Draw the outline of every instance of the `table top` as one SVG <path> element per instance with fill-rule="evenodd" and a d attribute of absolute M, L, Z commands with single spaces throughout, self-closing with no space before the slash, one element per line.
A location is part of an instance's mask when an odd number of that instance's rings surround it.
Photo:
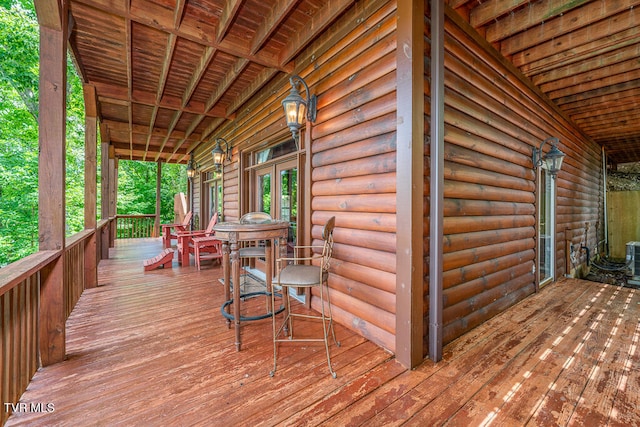
<path fill-rule="evenodd" d="M 265 221 L 267 222 L 243 224 L 237 221 L 229 222 L 223 222 L 216 224 L 213 228 L 216 237 L 222 240 L 238 239 L 237 240 L 253 239 L 282 237 L 286 237 L 290 223 L 287 221 L 277 220 Z"/>
<path fill-rule="evenodd" d="M 289 226 L 289 222 L 282 220 L 270 220 L 265 222 L 253 223 L 241 223 L 237 221 L 233 221 L 223 222 L 218 223 L 212 228 L 216 231 L 235 231 L 258 230 L 265 230 L 278 229 Z"/>

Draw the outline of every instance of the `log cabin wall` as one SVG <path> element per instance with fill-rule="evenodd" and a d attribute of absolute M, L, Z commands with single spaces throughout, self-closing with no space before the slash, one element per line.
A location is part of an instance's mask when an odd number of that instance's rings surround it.
<path fill-rule="evenodd" d="M 237 159 L 237 155 L 234 157 L 232 152 L 232 159 L 231 159 L 223 165 L 223 217 L 224 221 L 240 220 L 240 209 L 239 196 L 240 192 L 239 179 L 239 163 Z"/>
<path fill-rule="evenodd" d="M 317 67 L 314 71 L 321 79 L 315 87 L 318 98 L 318 119 L 312 130 L 311 160 L 312 174 L 311 192 L 312 228 L 311 232 L 313 239 L 320 239 L 323 224 L 332 216 L 336 215 L 336 229 L 334 233 L 334 256 L 330 281 L 333 312 L 338 321 L 386 348 L 395 351 L 395 290 L 396 286 L 395 265 L 396 238 L 395 234 L 396 202 L 395 188 L 396 178 L 396 94 L 395 52 L 396 46 L 396 2 L 386 2 L 364 22 L 355 26 L 329 50 L 318 57 Z M 319 309 L 315 298 L 312 305 Z"/>
<path fill-rule="evenodd" d="M 547 137 L 554 136 L 561 140 L 559 148 L 567 155 L 556 181 L 556 280 L 569 270 L 565 258 L 565 238 L 594 247 L 602 233 L 602 184 L 601 155 L 599 147 L 585 137 L 546 100 L 541 93 L 528 83 L 469 27 L 448 11 L 445 26 L 445 158 L 444 206 L 443 343 L 449 342 L 536 291 L 536 213 L 537 175 L 532 166 L 532 149 Z"/>
<path fill-rule="evenodd" d="M 335 215 L 334 250 L 330 280 L 333 313 L 336 320 L 385 348 L 395 351 L 395 143 L 396 118 L 395 109 L 395 52 L 396 2 L 384 0 L 366 0 L 357 3 L 322 36 L 308 51 L 302 52 L 296 60 L 296 70 L 291 74 L 298 74 L 305 79 L 312 93 L 318 95 L 318 113 L 316 122 L 303 132 L 302 139 L 310 137 L 309 160 L 311 182 L 303 183 L 309 198 L 310 229 L 305 233 L 315 245 L 320 238 L 322 227 L 328 218 Z M 249 189 L 248 177 L 242 172 L 247 153 L 271 142 L 291 137 L 285 122 L 281 102 L 289 91 L 288 74 L 274 78 L 270 85 L 239 111 L 237 117 L 220 128 L 214 136 L 226 138 L 233 146 L 232 160 L 224 163 L 223 186 L 223 212 L 225 220 L 236 220 L 247 210 Z M 202 159 L 204 169 L 211 167 L 207 156 L 215 144 L 211 143 L 199 148 L 196 158 Z M 315 296 L 311 305 L 318 308 Z"/>

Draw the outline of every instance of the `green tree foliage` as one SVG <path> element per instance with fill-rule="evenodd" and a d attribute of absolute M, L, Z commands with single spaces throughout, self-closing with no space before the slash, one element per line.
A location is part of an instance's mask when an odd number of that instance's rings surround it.
<path fill-rule="evenodd" d="M 118 179 L 118 214 L 155 214 L 157 164 L 149 162 L 126 161 L 122 160 L 119 162 Z M 161 223 L 174 223 L 174 195 L 186 188 L 186 173 L 184 165 L 168 164 L 162 164 L 161 194 Z"/>
<path fill-rule="evenodd" d="M 37 88 L 38 80 L 38 34 L 35 13 L 19 3 L 9 4 L 5 1 L 2 5 L 0 20 L 0 266 L 38 250 L 38 196 L 37 187 L 38 165 L 38 130 L 37 126 L 38 108 Z"/>
<path fill-rule="evenodd" d="M 12 262 L 38 250 L 38 94 L 39 72 L 39 36 L 37 19 L 32 0 L 0 0 L 0 266 Z M 84 229 L 84 105 L 82 83 L 69 59 L 67 64 L 66 179 L 66 234 L 70 235 Z M 155 187 L 156 163 L 120 162 L 118 214 L 155 213 Z M 173 220 L 173 194 L 186 188 L 185 166 L 163 165 L 162 198 L 161 210 L 162 220 L 168 222 Z"/>

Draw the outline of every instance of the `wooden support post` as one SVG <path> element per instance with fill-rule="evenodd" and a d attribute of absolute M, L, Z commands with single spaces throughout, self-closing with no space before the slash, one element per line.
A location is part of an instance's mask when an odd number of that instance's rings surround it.
<path fill-rule="evenodd" d="M 113 146 L 109 146 L 109 162 L 108 160 L 109 167 L 109 213 L 108 211 L 110 222 L 109 247 L 115 247 L 116 231 L 116 216 L 117 210 L 116 206 L 117 190 L 117 175 L 118 161 L 115 157 L 115 151 Z"/>
<path fill-rule="evenodd" d="M 92 288 L 97 286 L 97 265 L 98 261 L 96 228 L 97 224 L 97 117 L 97 111 L 95 87 L 91 85 L 84 85 L 85 111 L 85 178 L 84 209 L 84 221 L 85 229 L 89 229 L 94 230 L 94 234 L 85 242 L 84 257 L 84 267 L 85 271 L 84 280 L 84 288 Z"/>
<path fill-rule="evenodd" d="M 431 0 L 431 27 L 430 72 L 431 76 L 430 129 L 430 192 L 429 261 L 429 330 L 428 349 L 429 357 L 435 362 L 442 359 L 443 313 L 443 251 L 444 181 L 444 32 L 444 3 L 439 0 Z"/>
<path fill-rule="evenodd" d="M 109 220 L 109 209 L 111 192 L 109 188 L 110 184 L 110 175 L 111 171 L 109 165 L 109 143 L 106 139 L 108 136 L 108 132 L 101 132 L 103 140 L 101 146 L 101 219 L 105 220 Z M 101 259 L 109 259 L 110 227 L 110 222 L 108 225 L 102 228 L 101 245 Z"/>
<path fill-rule="evenodd" d="M 110 180 L 109 173 L 110 175 L 109 160 L 109 143 L 103 139 L 101 146 L 101 219 L 109 219 L 109 207 L 110 203 L 109 198 L 110 194 L 109 187 Z M 105 138 L 104 133 L 102 131 L 102 137 Z"/>
<path fill-rule="evenodd" d="M 40 304 L 39 311 L 39 339 L 41 362 L 45 366 L 64 360 L 65 356 L 65 320 L 64 276 L 65 260 L 64 252 L 65 242 L 65 190 L 66 146 L 65 142 L 66 122 L 66 26 L 62 24 L 61 29 L 54 29 L 44 26 L 40 26 L 40 41 L 39 172 L 39 250 L 60 250 L 61 256 L 41 272 Z"/>
<path fill-rule="evenodd" d="M 424 232 L 423 222 L 424 214 L 424 80 L 424 27 L 425 5 L 423 0 L 398 1 L 397 18 L 397 99 L 403 102 L 397 102 L 397 150 L 396 187 L 397 207 L 396 296 L 396 357 L 404 366 L 412 368 L 423 362 L 424 352 L 423 302 L 424 296 L 423 248 Z"/>
<path fill-rule="evenodd" d="M 154 224 L 153 237 L 160 237 L 160 225 L 161 203 L 161 189 L 162 167 L 162 161 L 158 159 L 157 166 L 156 189 L 156 198 L 155 217 Z"/>

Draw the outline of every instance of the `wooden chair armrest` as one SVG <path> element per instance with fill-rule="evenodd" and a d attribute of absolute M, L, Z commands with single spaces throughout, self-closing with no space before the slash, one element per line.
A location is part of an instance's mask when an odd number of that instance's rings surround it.
<path fill-rule="evenodd" d="M 180 231 L 177 233 L 178 237 L 189 237 L 204 236 L 206 235 L 206 231 L 202 230 L 198 230 L 196 231 L 190 231 L 180 232 Z"/>
<path fill-rule="evenodd" d="M 212 235 L 210 236 L 203 235 L 203 236 L 194 237 L 193 240 L 195 242 L 206 242 L 220 240 L 216 238 L 218 237 Z"/>

